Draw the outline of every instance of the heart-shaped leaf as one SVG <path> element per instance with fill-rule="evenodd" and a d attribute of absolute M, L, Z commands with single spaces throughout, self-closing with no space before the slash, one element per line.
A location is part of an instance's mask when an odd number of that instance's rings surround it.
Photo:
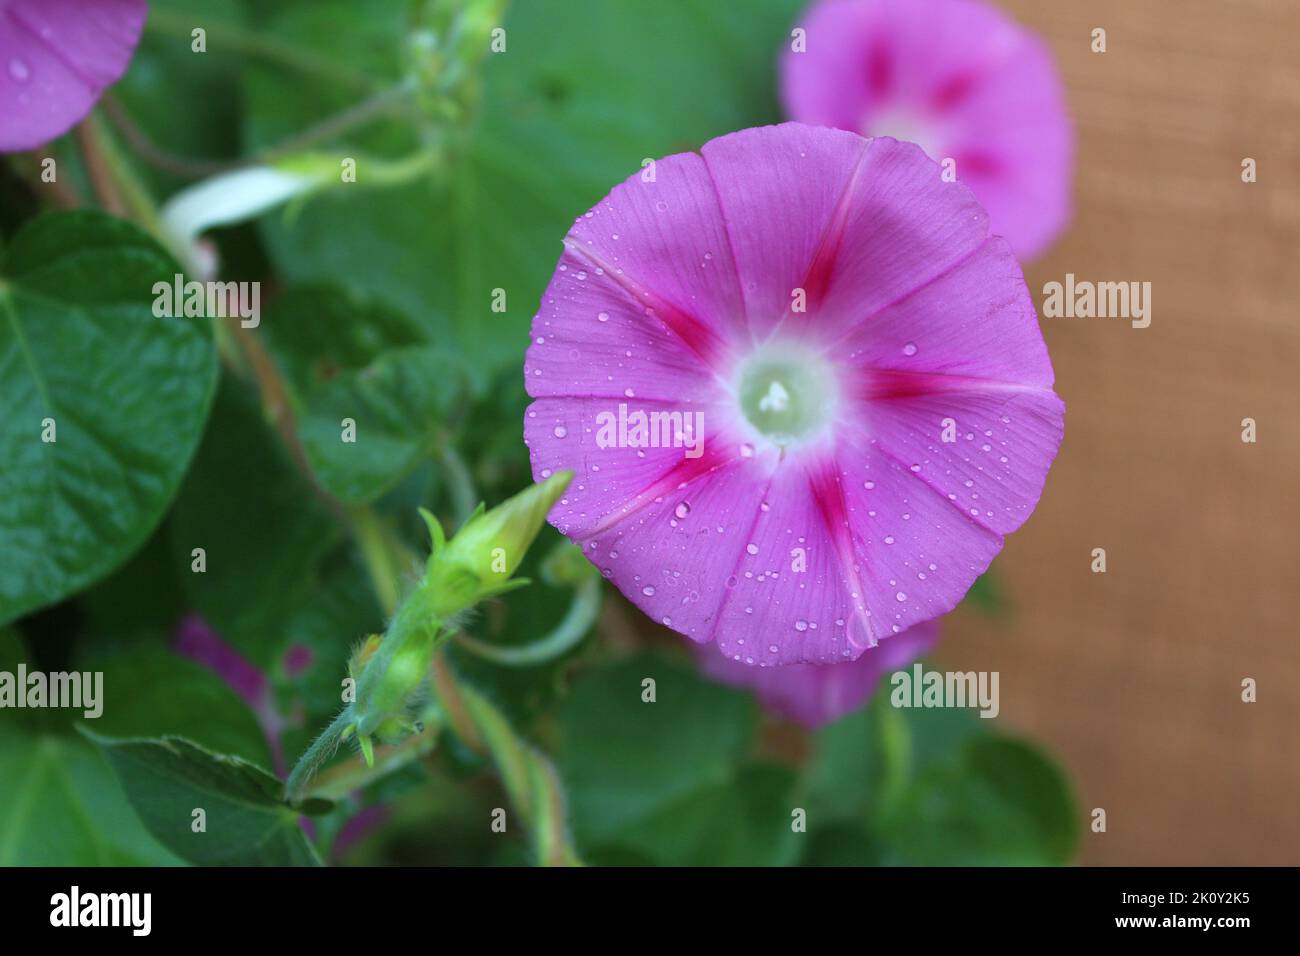
<path fill-rule="evenodd" d="M 154 315 L 155 282 L 171 283 L 180 268 L 158 244 L 136 227 L 96 212 L 71 212 L 43 217 L 28 224 L 7 248 L 0 277 L 0 519 L 0 624 L 56 601 L 102 577 L 131 555 L 159 522 L 178 487 L 202 432 L 218 373 L 209 320 Z"/>

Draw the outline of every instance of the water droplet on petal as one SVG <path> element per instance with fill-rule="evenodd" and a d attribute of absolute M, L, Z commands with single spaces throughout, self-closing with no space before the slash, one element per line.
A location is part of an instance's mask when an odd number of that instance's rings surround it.
<path fill-rule="evenodd" d="M 553 430 L 554 437 L 562 439 L 567 436 L 567 428 L 562 425 L 556 425 Z"/>
<path fill-rule="evenodd" d="M 677 518 L 681 519 L 686 517 L 690 512 L 690 505 L 686 502 L 682 502 L 677 505 L 674 512 Z"/>
<path fill-rule="evenodd" d="M 641 589 L 644 596 L 653 596 L 655 593 L 655 589 L 652 585 L 647 585 Z"/>
<path fill-rule="evenodd" d="M 916 344 L 913 342 L 907 342 L 902 349 L 903 353 L 908 356 L 914 356 L 918 350 Z"/>

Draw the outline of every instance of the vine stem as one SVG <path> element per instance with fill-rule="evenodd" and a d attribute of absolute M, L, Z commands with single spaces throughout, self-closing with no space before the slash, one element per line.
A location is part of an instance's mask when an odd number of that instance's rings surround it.
<path fill-rule="evenodd" d="M 285 789 L 287 795 L 293 800 L 301 797 L 316 768 L 333 754 L 340 742 L 342 733 L 354 720 L 350 707 L 339 714 L 312 742 L 296 763 L 286 782 Z"/>
<path fill-rule="evenodd" d="M 363 74 L 340 68 L 335 61 L 315 56 L 248 30 L 226 23 L 204 23 L 203 27 L 209 40 L 221 50 L 240 54 L 310 76 L 331 79 L 339 83 L 368 91 L 374 89 L 375 81 Z M 174 40 L 177 36 L 190 37 L 197 25 L 191 17 L 155 7 L 150 12 L 145 28 L 148 33 Z"/>
<path fill-rule="evenodd" d="M 231 160 L 213 160 L 178 155 L 158 145 L 136 121 L 111 92 L 100 101 L 105 113 L 132 150 L 141 160 L 162 171 L 185 178 L 196 179 L 272 162 L 278 158 L 308 149 L 320 143 L 346 133 L 402 106 L 413 97 L 416 87 L 413 81 L 406 80 L 378 92 L 372 96 L 310 126 L 275 145 L 264 149 L 248 157 Z"/>
<path fill-rule="evenodd" d="M 532 830 L 540 862 L 549 865 L 581 864 L 567 834 L 564 797 L 557 774 L 547 758 L 515 733 L 506 717 L 472 687 L 460 683 L 439 646 L 432 655 L 431 677 L 456 731 L 468 745 L 491 756 L 509 796 Z M 118 215 L 129 215 L 171 248 L 159 224 L 156 204 L 134 174 L 96 113 L 77 130 L 91 181 L 103 206 Z M 313 487 L 321 491 L 297 440 L 287 384 L 257 337 L 242 327 L 234 334 L 250 367 L 265 410 L 289 448 L 293 462 Z M 403 546 L 394 540 L 386 540 L 373 510 L 367 507 L 348 512 L 330 495 L 332 505 L 347 517 L 381 601 L 393 615 L 401 584 L 396 569 L 402 565 Z M 209 28 L 209 32 L 227 47 L 298 70 L 373 89 L 371 81 L 242 30 L 223 26 Z M 346 729 L 356 720 L 350 704 L 307 748 L 285 784 L 290 795 L 304 791 L 316 768 L 336 750 Z M 387 179 L 395 182 L 425 172 L 439 157 L 419 154 L 402 164 Z M 155 9 L 147 26 L 153 32 L 192 28 L 184 18 Z M 449 463 L 459 487 L 457 510 L 464 510 L 468 471 L 456 457 Z M 186 251 L 177 252 L 186 271 L 196 272 Z M 222 358 L 234 365 L 235 352 L 222 346 Z M 218 344 L 223 346 L 222 327 L 217 327 Z"/>

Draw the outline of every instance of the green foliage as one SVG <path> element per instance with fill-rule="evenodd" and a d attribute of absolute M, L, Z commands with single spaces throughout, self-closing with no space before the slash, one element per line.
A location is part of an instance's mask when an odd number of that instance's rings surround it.
<path fill-rule="evenodd" d="M 153 283 L 170 281 L 180 269 L 155 241 L 136 227 L 95 212 L 49 215 L 29 223 L 6 248 L 0 280 L 0 449 L 0 611 L 0 624 L 67 596 L 99 579 L 138 548 L 162 517 L 186 469 L 209 408 L 216 377 L 215 355 L 209 325 L 197 320 L 153 315 Z"/>
<path fill-rule="evenodd" d="M 103 751 L 118 774 L 129 797 L 154 837 L 179 857 L 199 865 L 245 865 L 288 866 L 315 865 L 320 861 L 299 826 L 299 812 L 325 812 L 329 805 L 319 801 L 305 806 L 291 806 L 281 796 L 282 784 L 276 777 L 237 757 L 214 753 L 180 737 L 113 739 L 86 733 Z M 203 830 L 196 830 L 199 810 L 204 814 Z"/>
<path fill-rule="evenodd" d="M 101 755 L 86 742 L 62 735 L 35 733 L 16 727 L 7 719 L 0 719 L 0 778 L 7 782 L 0 790 L 0 866 L 77 866 L 176 865 L 182 861 L 142 827 L 114 774 Z"/>
<path fill-rule="evenodd" d="M 592 672 L 579 682 L 559 709 L 563 743 L 559 765 L 569 793 L 572 824 L 580 849 L 595 862 L 650 862 L 675 865 L 708 863 L 759 865 L 790 862 L 796 853 L 790 815 L 793 775 L 786 770 L 751 760 L 757 711 L 748 696 L 709 682 L 689 667 L 658 655 L 646 654 Z M 650 692 L 644 681 L 653 680 L 654 702 L 642 699 Z"/>
<path fill-rule="evenodd" d="M 530 0 L 510 5 L 506 19 L 507 51 L 483 62 L 483 95 L 478 123 L 458 141 L 440 180 L 381 192 L 335 190 L 291 218 L 273 217 L 263 221 L 264 236 L 276 268 L 293 281 L 344 281 L 352 290 L 416 315 L 439 342 L 451 337 L 483 369 L 517 366 L 531 316 L 560 253 L 560 241 L 575 217 L 596 203 L 611 187 L 640 169 L 642 160 L 691 149 L 724 132 L 780 120 L 773 95 L 775 50 L 801 5 L 797 0 L 765 0 L 747 4 L 744 17 L 731 16 L 710 0 L 574 4 L 568 0 Z M 295 6 L 269 24 L 270 34 L 283 43 L 319 50 L 377 82 L 393 77 L 392 63 L 376 62 L 366 36 L 399 16 L 396 3 L 373 2 L 374 16 L 357 16 L 352 0 L 313 3 L 310 14 Z M 345 78 L 288 91 L 272 66 L 249 72 L 249 141 L 260 146 L 307 125 L 355 93 Z M 350 137 L 349 145 L 389 154 L 404 144 L 387 123 Z M 507 293 L 506 313 L 491 312 L 491 292 L 498 287 Z M 338 30 L 336 24 L 342 18 L 367 25 L 363 31 Z M 664 51 L 672 50 L 671 69 L 664 69 Z"/>
<path fill-rule="evenodd" d="M 293 390 L 298 419 L 298 435 L 317 481 L 334 497 L 348 504 L 367 504 L 392 488 L 447 441 L 471 386 L 472 372 L 460 356 L 427 344 L 422 330 L 400 313 L 382 307 L 362 305 L 339 288 L 308 287 L 286 293 L 266 318 L 268 341 Z M 344 419 L 352 421 L 356 441 L 340 441 Z"/>
<path fill-rule="evenodd" d="M 0 815 L 0 866 L 176 865 L 182 861 L 162 847 L 142 826 L 109 765 L 95 748 L 72 732 L 67 720 L 50 711 L 0 709 Z M 16 634 L 0 629 L 0 671 L 15 673 L 20 663 L 35 664 Z"/>
<path fill-rule="evenodd" d="M 287 622 L 298 607 L 315 597 L 317 568 L 341 537 L 340 529 L 306 479 L 294 470 L 288 454 L 265 422 L 248 388 L 225 376 L 213 412 L 212 421 L 175 505 L 170 523 L 171 556 L 192 605 L 217 631 L 256 664 L 267 665 L 288 641 Z M 194 548 L 205 549 L 206 571 L 192 572 Z"/>
<path fill-rule="evenodd" d="M 885 686 L 868 707 L 818 732 L 815 754 L 806 771 L 810 826 L 814 831 L 812 862 L 899 865 L 1057 865 L 1069 862 L 1077 846 L 1081 818 L 1069 787 L 1059 768 L 1049 757 L 1025 741 L 986 731 L 983 720 L 962 709 L 901 710 L 891 707 Z M 865 857 L 852 861 L 846 847 L 858 844 Z M 830 840 L 829 833 L 853 833 L 851 840 Z"/>

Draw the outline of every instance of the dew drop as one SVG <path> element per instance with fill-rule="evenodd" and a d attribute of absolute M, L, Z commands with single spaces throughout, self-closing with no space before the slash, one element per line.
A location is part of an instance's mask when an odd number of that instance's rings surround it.
<path fill-rule="evenodd" d="M 807 621 L 803 619 L 800 619 L 795 622 L 795 629 L 800 632 L 803 632 L 807 630 L 809 625 Z"/>
<path fill-rule="evenodd" d="M 907 596 L 903 591 L 898 591 L 895 596 L 897 601 L 902 602 L 906 601 Z"/>
<path fill-rule="evenodd" d="M 562 425 L 556 425 L 553 430 L 554 437 L 562 439 L 567 436 L 567 428 Z"/>
<path fill-rule="evenodd" d="M 597 314 L 598 321 L 602 322 L 607 322 L 610 317 L 608 313 L 603 311 Z"/>
<path fill-rule="evenodd" d="M 916 344 L 913 342 L 907 342 L 902 349 L 903 353 L 908 356 L 914 356 L 918 350 Z"/>
<path fill-rule="evenodd" d="M 690 505 L 686 502 L 682 502 L 677 505 L 674 512 L 677 518 L 682 519 L 686 517 L 690 512 Z"/>
<path fill-rule="evenodd" d="M 641 589 L 644 596 L 653 596 L 655 593 L 655 587 L 651 585 L 647 585 Z"/>

